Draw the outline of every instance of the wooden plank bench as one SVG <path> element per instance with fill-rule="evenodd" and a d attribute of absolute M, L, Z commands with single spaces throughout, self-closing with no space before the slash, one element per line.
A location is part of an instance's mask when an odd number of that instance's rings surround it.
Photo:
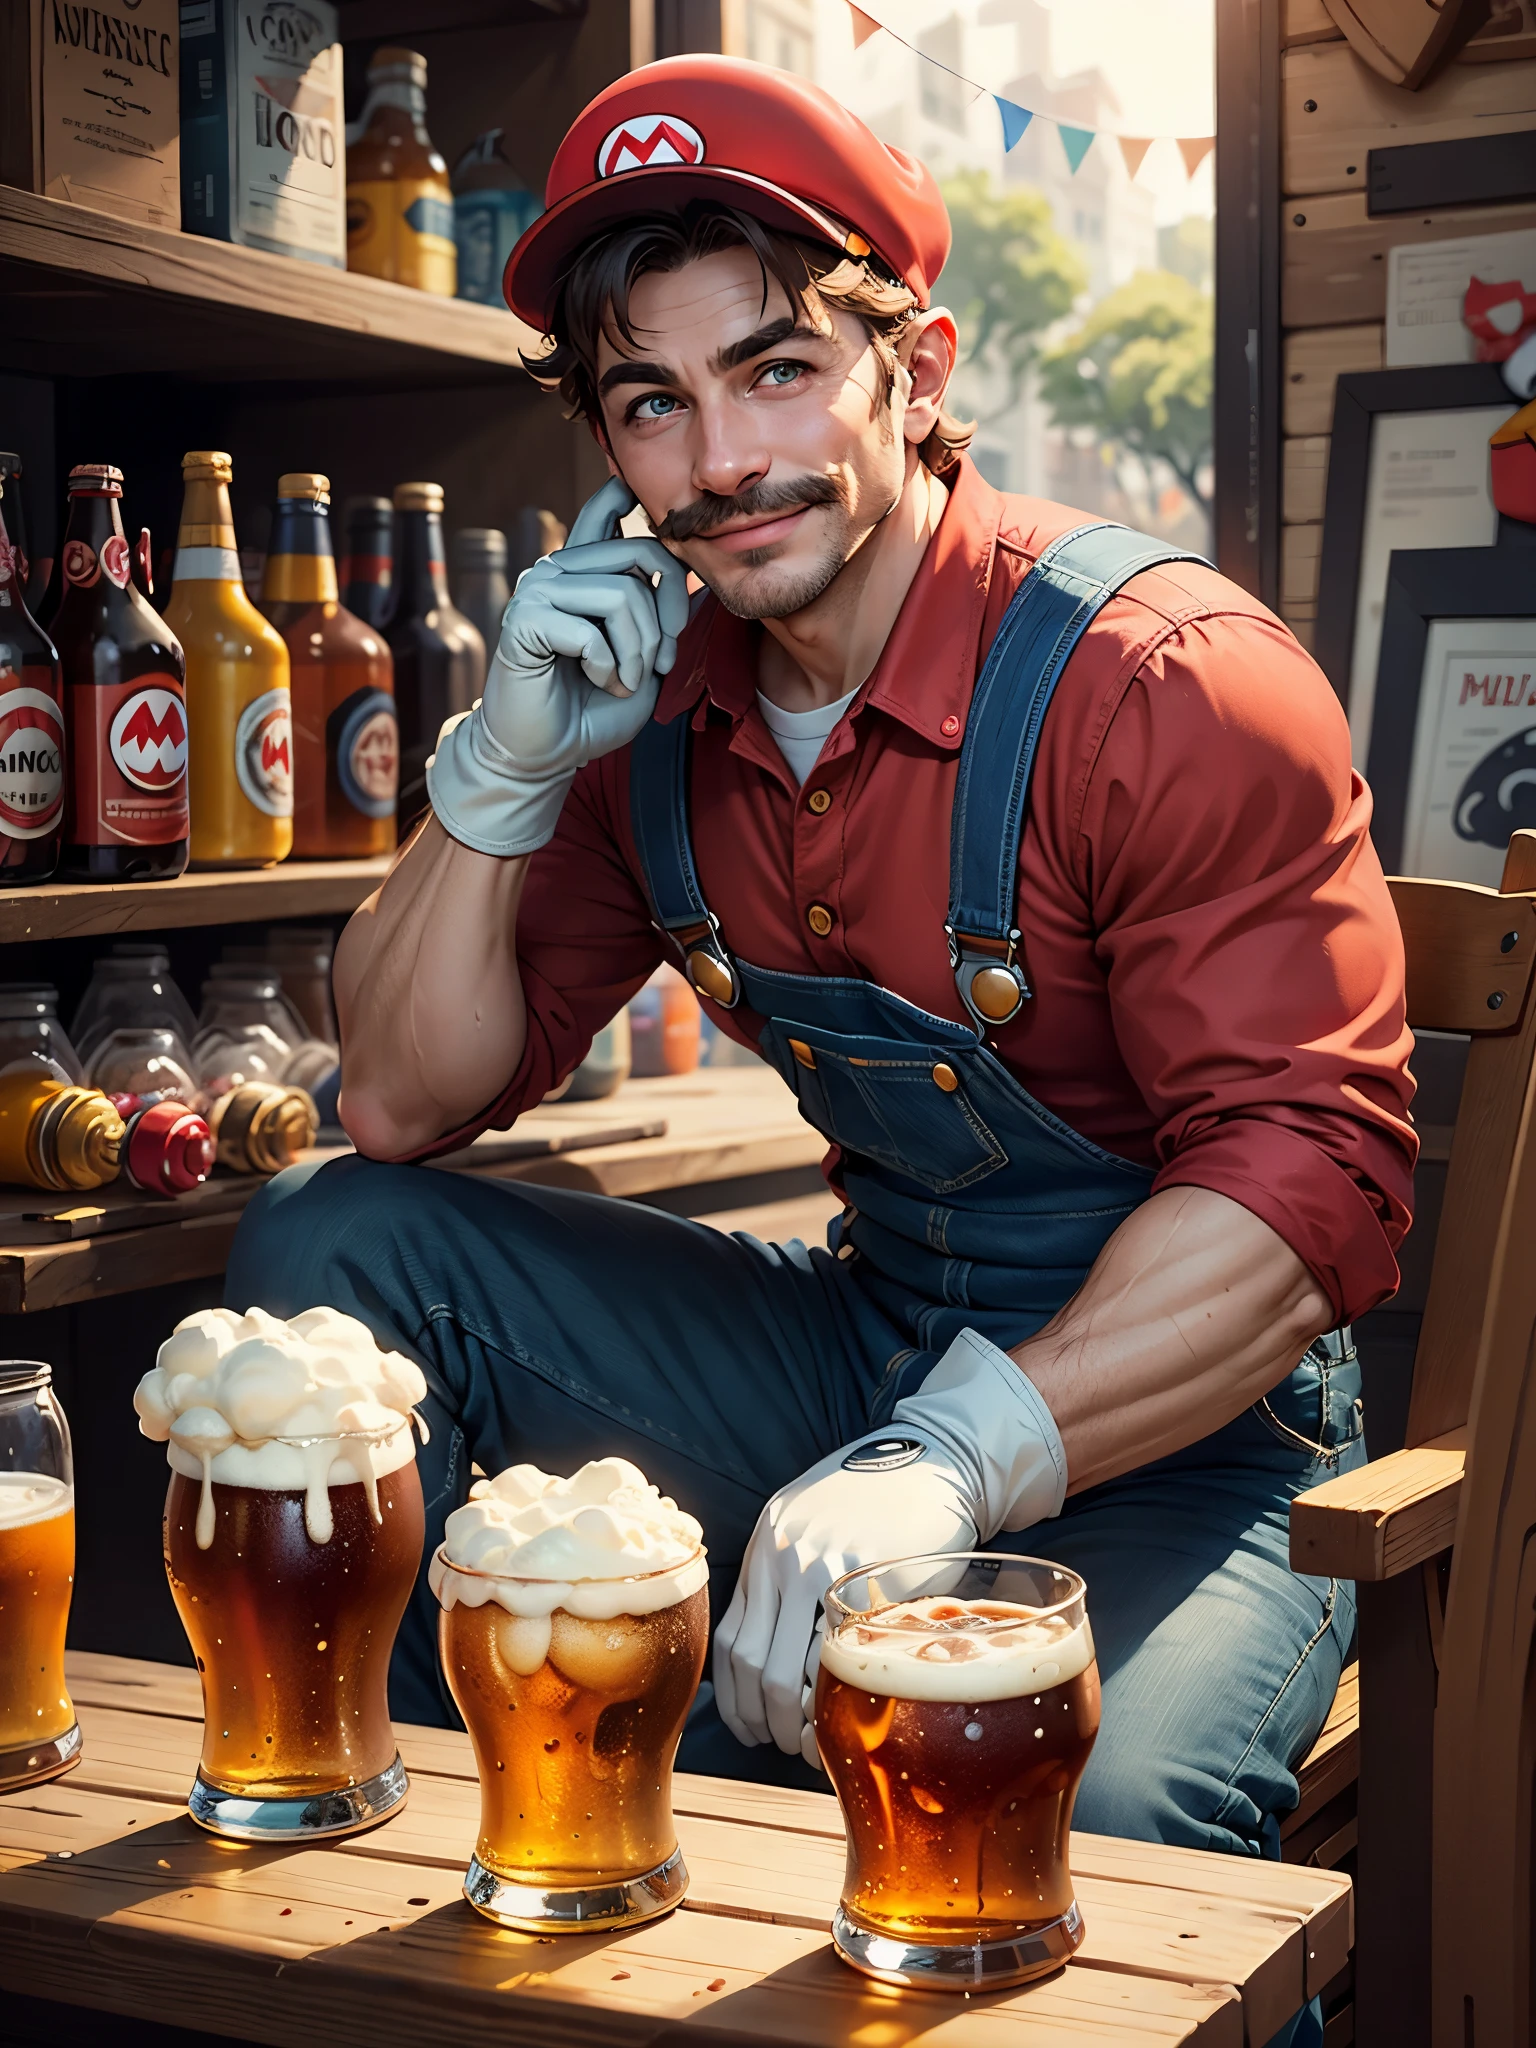
<path fill-rule="evenodd" d="M 458 1895 L 479 1806 L 468 1738 L 436 1728 L 399 1730 L 413 1789 L 408 1806 L 378 1829 L 329 1848 L 255 1848 L 218 1842 L 193 1826 L 182 1807 L 200 1746 L 201 1705 L 195 1673 L 131 1660 L 74 1654 L 68 1672 L 86 1741 L 82 1763 L 68 1777 L 0 1799 L 0 1985 L 8 1991 L 276 2045 L 323 2038 L 341 2048 L 479 2047 L 489 2037 L 549 2048 L 626 2044 L 686 2048 L 794 2041 L 810 2048 L 904 2048 L 911 2043 L 1037 2048 L 1071 2039 L 1110 2048 L 1256 2048 L 1342 1967 L 1352 1937 L 1350 1881 L 1334 1873 L 1079 1834 L 1071 1852 L 1088 1940 L 1066 1969 L 1023 1990 L 964 2001 L 891 1991 L 860 1978 L 834 1958 L 826 1929 L 844 1865 L 842 1820 L 829 1796 L 679 1775 L 678 1827 L 694 1883 L 684 1910 L 625 1935 L 537 1939 L 492 1927 Z"/>

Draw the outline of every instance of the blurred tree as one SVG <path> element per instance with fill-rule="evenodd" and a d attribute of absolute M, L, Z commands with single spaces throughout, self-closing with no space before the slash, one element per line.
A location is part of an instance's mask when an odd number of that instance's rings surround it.
<path fill-rule="evenodd" d="M 1059 426 L 1085 426 L 1146 460 L 1165 460 L 1193 501 L 1209 516 L 1209 498 L 1197 481 L 1212 457 L 1213 302 L 1184 278 L 1162 271 L 1140 272 L 1093 307 L 1075 330 L 1040 359 L 1040 388 Z"/>
<path fill-rule="evenodd" d="M 949 305 L 960 327 L 963 362 L 1002 375 L 1008 393 L 1003 412 L 1016 404 L 1027 372 L 1039 356 L 1039 333 L 1070 313 L 1087 280 L 1077 255 L 1053 227 L 1051 208 L 1044 196 L 1033 191 L 999 189 L 986 171 L 956 174 L 943 188 L 953 230 L 952 251 L 935 288 L 936 301 Z"/>

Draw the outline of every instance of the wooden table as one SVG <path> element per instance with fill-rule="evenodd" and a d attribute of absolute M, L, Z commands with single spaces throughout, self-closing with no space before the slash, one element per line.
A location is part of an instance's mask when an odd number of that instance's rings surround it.
<path fill-rule="evenodd" d="M 532 2048 L 648 2044 L 648 2048 L 722 2048 L 793 2041 L 807 2048 L 1045 2048 L 1070 2041 L 1106 2048 L 1255 2048 L 1342 1968 L 1351 1937 L 1351 1885 L 1339 1874 L 1079 1835 L 1072 1856 L 1088 1939 L 1067 1969 L 1020 1991 L 964 2001 L 888 1990 L 860 1978 L 834 1958 L 826 1931 L 844 1865 L 842 1821 L 831 1798 L 680 1775 L 675 1803 L 693 1888 L 682 1910 L 626 1935 L 535 1939 L 495 1928 L 464 1904 L 458 1888 L 476 1830 L 478 1795 L 467 1737 L 420 1727 L 398 1731 L 413 1785 L 408 1806 L 380 1828 L 331 1848 L 259 1849 L 214 1841 L 181 1810 L 199 1750 L 201 1709 L 193 1672 L 79 1653 L 68 1670 L 86 1741 L 83 1762 L 69 1777 L 0 1799 L 0 1985 L 8 1990 L 273 2044 L 322 2041 L 340 2048 L 481 2048 L 495 2040 Z"/>

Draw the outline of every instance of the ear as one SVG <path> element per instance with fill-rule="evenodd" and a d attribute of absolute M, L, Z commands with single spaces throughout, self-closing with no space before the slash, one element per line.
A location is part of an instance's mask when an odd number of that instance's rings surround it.
<path fill-rule="evenodd" d="M 953 315 L 945 307 L 931 307 L 911 321 L 897 345 L 897 359 L 907 373 L 910 385 L 903 421 L 904 438 L 915 446 L 924 442 L 937 424 L 956 365 L 958 353 L 958 330 Z"/>

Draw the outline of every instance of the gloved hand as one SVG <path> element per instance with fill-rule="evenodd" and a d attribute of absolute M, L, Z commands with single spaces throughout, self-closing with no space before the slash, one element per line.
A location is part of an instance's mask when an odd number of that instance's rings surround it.
<path fill-rule="evenodd" d="M 962 1330 L 916 1393 L 897 1403 L 890 1425 L 832 1453 L 768 1502 L 752 1534 L 731 1604 L 715 1635 L 713 1668 L 716 1703 L 726 1726 L 747 1746 L 769 1742 L 818 1765 L 814 1729 L 807 1722 L 807 1680 L 814 1678 L 816 1613 L 823 1593 L 842 1573 L 884 1561 L 927 1553 L 971 1550 L 1003 1529 L 1015 1532 L 1059 1513 L 1067 1482 L 1066 1458 L 1050 1411 L 1028 1378 L 1003 1351 L 972 1330 Z"/>
<path fill-rule="evenodd" d="M 451 835 L 478 851 L 501 857 L 532 852 L 552 838 L 566 794 L 579 767 L 632 741 L 653 713 L 660 677 L 670 670 L 688 613 L 686 570 L 657 540 L 621 536 L 618 523 L 637 502 L 626 484 L 614 477 L 578 513 L 566 545 L 522 574 L 505 614 L 483 697 L 474 709 L 445 725 L 426 771 L 434 813 Z"/>

